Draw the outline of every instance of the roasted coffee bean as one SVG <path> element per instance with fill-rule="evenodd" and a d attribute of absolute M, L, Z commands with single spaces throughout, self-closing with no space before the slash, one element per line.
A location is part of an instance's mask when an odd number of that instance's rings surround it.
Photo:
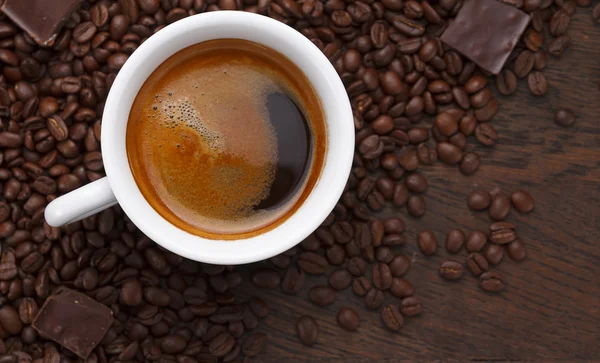
<path fill-rule="evenodd" d="M 348 260 L 347 268 L 350 273 L 354 276 L 360 276 L 364 274 L 366 270 L 367 266 L 367 264 L 365 260 L 359 257 L 353 257 Z"/>
<path fill-rule="evenodd" d="M 379 263 L 374 265 L 372 271 L 372 278 L 373 284 L 377 289 L 382 290 L 386 290 L 390 288 L 392 283 L 392 279 L 393 277 L 390 269 L 388 265 L 384 263 Z"/>
<path fill-rule="evenodd" d="M 128 306 L 137 306 L 141 304 L 143 298 L 142 287 L 139 281 L 135 280 L 132 280 L 125 282 L 121 288 L 120 295 L 121 300 Z"/>
<path fill-rule="evenodd" d="M 468 252 L 480 252 L 483 248 L 485 245 L 487 241 L 487 236 L 484 232 L 478 231 L 471 232 L 471 233 L 467 239 L 466 248 Z"/>
<path fill-rule="evenodd" d="M 23 328 L 23 325 L 19 317 L 19 314 L 15 308 L 10 305 L 5 305 L 0 308 L 0 324 L 6 332 L 10 335 L 16 335 L 20 334 Z"/>
<path fill-rule="evenodd" d="M 407 204 L 407 208 L 410 215 L 416 218 L 418 218 L 424 215 L 426 209 L 425 202 L 424 198 L 420 195 L 411 195 L 408 199 Z"/>
<path fill-rule="evenodd" d="M 352 282 L 352 275 L 345 269 L 340 269 L 333 272 L 330 276 L 328 281 L 330 286 L 337 290 L 342 290 L 348 287 Z"/>
<path fill-rule="evenodd" d="M 437 152 L 440 160 L 445 163 L 451 165 L 458 164 L 461 160 L 463 155 L 461 149 L 455 145 L 447 142 L 441 142 L 437 144 Z"/>
<path fill-rule="evenodd" d="M 522 78 L 526 77 L 530 73 L 533 68 L 534 64 L 534 58 L 533 53 L 528 50 L 523 50 L 516 59 L 514 65 L 514 72 L 518 78 Z"/>
<path fill-rule="evenodd" d="M 569 25 L 570 19 L 569 15 L 565 10 L 556 11 L 550 20 L 550 33 L 554 36 L 559 36 L 563 35 L 566 31 Z"/>
<path fill-rule="evenodd" d="M 448 252 L 454 254 L 458 253 L 462 248 L 465 241 L 465 235 L 460 229 L 454 229 L 447 233 L 445 245 Z"/>
<path fill-rule="evenodd" d="M 382 304 L 384 299 L 384 295 L 383 291 L 380 290 L 375 288 L 371 288 L 367 293 L 365 297 L 365 305 L 370 309 L 378 309 L 381 305 Z"/>
<path fill-rule="evenodd" d="M 479 285 L 481 289 L 487 292 L 497 292 L 502 291 L 505 287 L 504 277 L 500 273 L 493 271 L 489 271 L 482 274 L 479 279 Z"/>
<path fill-rule="evenodd" d="M 331 305 L 335 300 L 336 295 L 336 291 L 332 288 L 324 285 L 317 285 L 310 288 L 308 295 L 310 301 L 319 306 L 324 306 Z"/>
<path fill-rule="evenodd" d="M 381 317 L 382 321 L 387 328 L 393 331 L 399 331 L 404 323 L 404 319 L 400 310 L 397 305 L 387 305 L 382 308 L 381 313 Z"/>
<path fill-rule="evenodd" d="M 453 281 L 458 280 L 463 276 L 464 268 L 462 264 L 456 261 L 451 260 L 447 260 L 442 262 L 439 269 L 440 274 L 444 279 Z"/>
<path fill-rule="evenodd" d="M 490 264 L 495 265 L 499 264 L 502 260 L 504 255 L 504 246 L 499 245 L 495 244 L 489 244 L 484 253 L 484 255 L 486 259 Z"/>
<path fill-rule="evenodd" d="M 314 318 L 306 315 L 299 318 L 296 323 L 296 333 L 301 343 L 307 346 L 313 346 L 317 341 L 319 334 L 319 326 Z"/>
<path fill-rule="evenodd" d="M 498 141 L 498 136 L 497 132 L 493 126 L 486 122 L 481 122 L 483 123 L 479 123 L 475 130 L 475 135 L 478 141 L 482 144 L 488 146 L 492 146 Z"/>
<path fill-rule="evenodd" d="M 477 171 L 479 167 L 480 163 L 480 159 L 478 155 L 474 153 L 470 152 L 464 154 L 460 163 L 459 168 L 462 173 L 466 175 L 470 175 Z M 456 135 L 461 135 L 460 133 Z"/>
<path fill-rule="evenodd" d="M 281 288 L 284 293 L 289 294 L 296 294 L 301 290 L 304 285 L 305 275 L 304 271 L 294 266 L 287 269 L 287 270 L 281 283 Z"/>
<path fill-rule="evenodd" d="M 496 222 L 490 225 L 490 230 L 491 234 L 490 239 L 494 244 L 504 245 L 509 243 L 513 241 L 516 237 L 515 230 L 516 226 L 511 222 L 507 222 L 503 221 L 501 222 Z"/>
<path fill-rule="evenodd" d="M 505 69 L 500 72 L 496 77 L 496 87 L 499 93 L 503 95 L 510 95 L 516 92 L 517 86 L 517 76 L 509 69 Z"/>
<path fill-rule="evenodd" d="M 401 312 L 406 316 L 415 316 L 420 314 L 422 310 L 422 306 L 420 298 L 413 296 L 406 298 L 402 300 L 400 307 Z"/>
<path fill-rule="evenodd" d="M 524 244 L 522 240 L 518 239 L 515 240 L 508 244 L 507 249 L 508 254 L 511 259 L 515 261 L 521 261 L 525 259 L 527 254 L 525 245 Z"/>
<path fill-rule="evenodd" d="M 473 275 L 478 276 L 489 269 L 489 265 L 485 257 L 480 254 L 475 252 L 469 254 L 467 258 L 466 264 L 469 269 L 473 274 Z"/>
<path fill-rule="evenodd" d="M 360 318 L 358 312 L 352 308 L 348 307 L 342 307 L 338 312 L 337 317 L 337 321 L 340 327 L 348 331 L 356 331 L 360 324 Z"/>
<path fill-rule="evenodd" d="M 352 283 L 352 288 L 354 293 L 360 296 L 365 296 L 371 289 L 371 284 L 368 278 L 363 276 L 360 277 L 356 278 L 355 278 Z"/>
<path fill-rule="evenodd" d="M 528 83 L 529 89 L 532 94 L 536 96 L 540 96 L 546 94 L 548 87 L 547 81 L 543 73 L 538 71 L 534 71 L 529 74 L 528 79 Z"/>
<path fill-rule="evenodd" d="M 300 268 L 305 272 L 311 274 L 317 275 L 325 273 L 328 269 L 328 265 L 327 260 L 323 257 L 313 252 L 304 252 L 299 255 L 297 263 Z"/>
<path fill-rule="evenodd" d="M 600 5 L 596 4 L 592 11 L 592 16 L 595 23 L 600 23 Z"/>
<path fill-rule="evenodd" d="M 478 211 L 487 209 L 490 205 L 492 201 L 492 196 L 487 191 L 477 190 L 470 193 L 467 199 L 467 204 L 470 209 Z"/>
<path fill-rule="evenodd" d="M 506 195 L 502 194 L 497 194 L 499 195 L 494 196 L 491 203 L 489 208 L 489 212 L 490 218 L 497 221 L 504 220 L 510 211 L 511 207 L 511 201 Z"/>
<path fill-rule="evenodd" d="M 570 37 L 566 36 L 560 36 L 558 37 L 553 39 L 550 43 L 548 47 L 548 53 L 555 56 L 560 56 L 566 48 L 570 45 L 571 39 Z"/>
<path fill-rule="evenodd" d="M 418 173 L 412 173 L 405 178 L 405 183 L 409 191 L 417 193 L 424 193 L 428 187 L 428 183 L 426 178 L 422 174 Z"/>
<path fill-rule="evenodd" d="M 570 126 L 574 124 L 576 120 L 576 118 L 573 112 L 569 110 L 563 109 L 561 109 L 556 112 L 554 119 L 555 123 L 556 123 L 560 126 L 566 127 Z"/>
<path fill-rule="evenodd" d="M 433 232 L 429 231 L 421 231 L 418 235 L 417 242 L 419 248 L 424 255 L 430 256 L 436 253 L 437 247 L 437 240 Z"/>
<path fill-rule="evenodd" d="M 458 131 L 458 122 L 456 118 L 452 114 L 448 112 L 444 112 L 437 115 L 434 125 L 441 134 L 445 136 L 450 136 Z"/>
<path fill-rule="evenodd" d="M 268 268 L 259 268 L 253 271 L 252 278 L 252 282 L 256 285 L 263 288 L 270 289 L 276 288 L 281 283 L 281 277 L 278 271 L 274 269 Z"/>
<path fill-rule="evenodd" d="M 254 357 L 258 355 L 264 348 L 265 343 L 267 338 L 265 333 L 253 333 L 244 339 L 242 346 L 242 350 L 243 354 L 247 357 Z"/>
<path fill-rule="evenodd" d="M 413 285 L 409 282 L 403 278 L 395 277 L 392 282 L 392 287 L 391 285 L 390 291 L 393 295 L 402 298 L 407 297 L 413 295 L 415 290 Z"/>

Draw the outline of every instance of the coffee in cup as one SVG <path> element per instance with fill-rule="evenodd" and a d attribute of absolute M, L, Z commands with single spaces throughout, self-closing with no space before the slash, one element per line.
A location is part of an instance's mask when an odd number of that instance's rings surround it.
<path fill-rule="evenodd" d="M 308 79 L 294 63 L 274 50 L 253 42 L 237 39 L 218 39 L 195 44 L 171 56 L 152 73 L 138 92 L 130 112 L 126 135 L 126 149 L 130 168 L 136 183 L 145 199 L 161 216 L 180 229 L 205 238 L 229 240 L 251 237 L 273 229 L 294 213 L 308 196 L 319 178 L 324 162 L 327 134 L 324 114 L 320 100 Z"/>

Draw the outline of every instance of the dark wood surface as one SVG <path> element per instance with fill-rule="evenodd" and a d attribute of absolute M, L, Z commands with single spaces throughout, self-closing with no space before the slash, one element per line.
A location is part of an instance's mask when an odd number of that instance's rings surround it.
<path fill-rule="evenodd" d="M 262 290 L 245 283 L 243 294 L 262 296 L 269 304 L 272 312 L 260 328 L 269 334 L 269 345 L 258 361 L 314 362 L 335 360 L 349 362 L 416 360 L 599 360 L 600 354 L 600 26 L 592 24 L 590 8 L 580 9 L 572 20 L 568 34 L 574 41 L 560 59 L 552 58 L 546 71 L 550 89 L 545 97 L 530 96 L 525 81 L 520 83 L 517 94 L 501 99 L 500 111 L 493 121 L 502 138 L 495 148 L 489 149 L 473 143 L 469 145 L 483 157 L 481 169 L 473 176 L 465 177 L 456 169 L 439 164 L 419 169 L 427 176 L 430 186 L 426 196 L 427 214 L 419 220 L 408 217 L 406 210 L 386 210 L 385 215 L 398 215 L 406 221 L 408 244 L 398 249 L 413 258 L 414 264 L 406 278 L 415 285 L 424 305 L 423 315 L 406 319 L 400 334 L 383 329 L 378 311 L 369 311 L 351 289 L 338 293 L 335 304 L 326 308 L 315 307 L 307 299 L 307 287 L 326 282 L 326 277 L 309 277 L 303 290 L 295 297 L 276 291 Z M 449 254 L 441 247 L 436 256 L 427 258 L 418 251 L 415 240 L 417 231 L 432 228 L 440 242 L 451 228 L 486 230 L 489 223 L 487 213 L 470 213 L 465 204 L 467 194 L 478 187 L 488 190 L 496 188 L 508 193 L 518 188 L 528 190 L 536 199 L 535 212 L 522 216 L 513 209 L 508 219 L 517 223 L 517 231 L 528 247 L 528 259 L 518 264 L 506 259 L 497 269 L 507 277 L 508 287 L 498 295 L 486 294 L 477 287 L 477 280 L 469 273 L 458 283 L 443 282 L 438 273 L 439 262 Z M 316 317 L 321 328 L 318 344 L 311 348 L 302 347 L 295 334 L 295 320 L 304 314 Z M 335 316 L 341 306 L 352 306 L 360 311 L 361 325 L 356 333 L 347 333 L 337 326 Z M 561 128 L 553 122 L 554 113 L 560 106 L 572 109 L 578 118 L 573 128 Z M 247 280 L 252 266 L 242 268 Z M 463 259 L 467 252 L 463 250 L 458 256 Z"/>

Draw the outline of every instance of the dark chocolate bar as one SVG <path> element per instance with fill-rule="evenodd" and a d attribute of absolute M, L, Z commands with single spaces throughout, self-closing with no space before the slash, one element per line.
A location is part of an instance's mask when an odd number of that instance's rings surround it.
<path fill-rule="evenodd" d="M 67 288 L 61 288 L 47 299 L 39 312 L 32 325 L 37 332 L 42 336 L 53 341 L 70 350 L 81 358 L 87 358 L 104 336 L 114 320 L 112 310 L 86 295 Z"/>
<path fill-rule="evenodd" d="M 442 41 L 460 52 L 482 68 L 494 74 L 498 74 L 530 21 L 530 16 L 512 6 L 507 5 L 495 0 L 466 0 L 455 19 L 451 21 L 441 37 Z"/>
<path fill-rule="evenodd" d="M 6 14 L 10 19 L 25 31 L 39 44 L 43 46 L 51 46 L 56 38 L 63 24 L 72 12 L 77 9 L 82 2 L 81 0 L 5 0 L 0 10 Z"/>

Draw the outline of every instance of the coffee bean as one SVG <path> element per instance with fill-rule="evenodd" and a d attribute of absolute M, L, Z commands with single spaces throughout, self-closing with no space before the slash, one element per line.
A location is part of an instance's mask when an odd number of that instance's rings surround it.
<path fill-rule="evenodd" d="M 324 273 L 328 270 L 328 265 L 327 260 L 323 257 L 313 252 L 304 252 L 299 255 L 297 263 L 300 268 L 305 272 L 310 274 L 319 275 Z"/>
<path fill-rule="evenodd" d="M 548 52 L 552 55 L 556 56 L 560 56 L 563 52 L 566 48 L 567 49 L 571 42 L 571 38 L 567 36 L 560 36 L 558 37 L 553 39 L 550 43 L 548 47 Z"/>
<path fill-rule="evenodd" d="M 445 245 L 448 252 L 454 254 L 458 253 L 462 248 L 465 241 L 465 235 L 460 229 L 454 229 L 447 233 Z"/>
<path fill-rule="evenodd" d="M 417 242 L 419 248 L 424 255 L 430 256 L 436 253 L 437 247 L 437 240 L 433 232 L 429 231 L 421 231 L 418 235 Z"/>
<path fill-rule="evenodd" d="M 502 194 L 497 194 L 499 195 L 494 196 L 492 200 L 491 204 L 489 208 L 489 212 L 490 218 L 497 221 L 504 220 L 510 211 L 511 207 L 511 201 L 506 195 Z"/>
<path fill-rule="evenodd" d="M 160 6 L 159 0 L 138 0 L 138 3 L 142 11 L 143 11 L 149 14 L 153 14 L 157 12 Z"/>
<path fill-rule="evenodd" d="M 383 143 L 378 135 L 370 135 L 363 140 L 360 144 L 358 149 L 362 156 L 367 160 L 371 160 L 379 157 L 383 152 Z"/>
<path fill-rule="evenodd" d="M 328 281 L 330 286 L 337 290 L 342 290 L 348 287 L 352 282 L 352 275 L 345 269 L 340 269 L 333 272 L 330 276 Z"/>
<path fill-rule="evenodd" d="M 394 256 L 392 260 L 388 263 L 392 276 L 396 277 L 400 277 L 406 274 L 410 268 L 411 264 L 409 258 L 402 254 L 397 254 L 399 255 Z"/>
<path fill-rule="evenodd" d="M 420 195 L 411 195 L 408 199 L 407 204 L 407 208 L 410 215 L 416 218 L 418 218 L 424 215 L 426 209 L 425 202 L 424 198 Z"/>
<path fill-rule="evenodd" d="M 481 289 L 487 292 L 497 292 L 502 291 L 505 287 L 504 277 L 500 273 L 493 271 L 489 271 L 482 274 L 479 279 L 479 285 Z"/>
<path fill-rule="evenodd" d="M 478 210 L 483 210 L 487 209 L 490 205 L 492 201 L 492 196 L 487 191 L 477 190 L 470 193 L 467 199 L 467 204 L 470 209 L 480 211 Z"/>
<path fill-rule="evenodd" d="M 528 80 L 528 84 L 530 92 L 534 95 L 539 96 L 546 94 L 548 86 L 546 79 L 543 73 L 536 71 L 529 73 Z"/>
<path fill-rule="evenodd" d="M 466 91 L 470 94 L 472 94 L 484 88 L 487 84 L 487 78 L 477 75 L 472 77 L 467 80 L 464 86 Z"/>
<path fill-rule="evenodd" d="M 392 282 L 391 286 L 390 291 L 393 295 L 402 298 L 414 295 L 415 287 L 409 282 L 403 278 L 395 277 Z"/>
<path fill-rule="evenodd" d="M 447 112 L 444 112 L 437 115 L 434 125 L 439 130 L 442 135 L 446 136 L 450 136 L 458 131 L 458 122 L 456 118 L 451 114 Z M 439 153 L 439 147 L 438 150 Z"/>
<path fill-rule="evenodd" d="M 361 276 L 362 277 L 355 278 L 352 283 L 352 288 L 354 293 L 360 296 L 365 296 L 371 289 L 371 284 L 367 277 Z"/>
<path fill-rule="evenodd" d="M 526 257 L 527 253 L 525 245 L 522 240 L 518 239 L 515 240 L 508 244 L 507 249 L 508 254 L 511 259 L 518 262 L 524 260 Z"/>
<path fill-rule="evenodd" d="M 336 295 L 336 291 L 332 288 L 324 285 L 317 285 L 310 288 L 308 295 L 310 301 L 319 306 L 324 306 L 331 305 L 335 300 Z"/>
<path fill-rule="evenodd" d="M 447 260 L 442 262 L 439 269 L 440 274 L 444 279 L 453 281 L 458 280 L 462 277 L 464 269 L 463 265 L 456 261 L 451 260 Z"/>
<path fill-rule="evenodd" d="M 422 306 L 420 298 L 413 296 L 409 296 L 411 297 L 404 298 L 401 303 L 400 308 L 401 312 L 406 316 L 415 316 L 420 314 L 422 310 Z"/>
<path fill-rule="evenodd" d="M 161 307 L 165 307 L 169 305 L 171 298 L 167 292 L 159 288 L 155 287 L 145 287 L 143 291 L 143 295 L 145 300 L 149 303 Z"/>
<path fill-rule="evenodd" d="M 473 252 L 468 255 L 466 263 L 468 268 L 474 274 L 472 275 L 478 276 L 489 269 L 489 265 L 485 257 L 480 254 L 476 252 Z"/>
<path fill-rule="evenodd" d="M 394 188 L 392 199 L 394 205 L 399 206 L 403 206 L 407 201 L 409 197 L 408 192 L 408 188 L 403 183 L 401 184 L 397 184 Z"/>
<path fill-rule="evenodd" d="M 462 158 L 462 151 L 456 146 L 450 143 L 446 142 L 441 142 L 437 144 L 437 150 L 439 157 L 441 161 L 447 164 L 452 165 L 456 164 L 460 162 Z"/>
<path fill-rule="evenodd" d="M 480 252 L 483 248 L 485 245 L 487 241 L 487 236 L 484 232 L 478 231 L 473 231 L 469 236 L 467 239 L 466 248 L 468 252 Z"/>
<path fill-rule="evenodd" d="M 0 308 L 0 324 L 7 333 L 11 335 L 16 335 L 20 334 L 23 328 L 23 325 L 20 319 L 19 314 L 15 308 L 10 305 L 5 305 Z"/>
<path fill-rule="evenodd" d="M 490 229 L 491 233 L 490 239 L 493 243 L 501 245 L 507 244 L 513 241 L 516 237 L 515 230 L 516 226 L 511 222 L 507 222 L 501 221 L 503 222 L 496 222 L 490 225 Z"/>
<path fill-rule="evenodd" d="M 474 153 L 470 152 L 464 154 L 460 163 L 459 168 L 462 173 L 466 175 L 470 175 L 477 171 L 479 167 L 480 163 L 480 159 L 478 155 Z M 461 135 L 460 133 L 456 135 Z"/>
<path fill-rule="evenodd" d="M 367 264 L 365 260 L 359 257 L 353 257 L 349 259 L 347 266 L 348 271 L 354 276 L 360 276 L 364 274 L 366 270 L 367 266 Z"/>
<path fill-rule="evenodd" d="M 415 193 L 424 193 L 428 187 L 428 183 L 426 178 L 422 174 L 418 173 L 412 173 L 405 178 L 405 184 L 408 190 Z"/>
<path fill-rule="evenodd" d="M 319 334 L 319 326 L 314 318 L 306 315 L 299 318 L 296 323 L 296 333 L 298 337 L 303 344 L 307 346 L 313 346 L 316 342 L 318 338 Z"/>
<path fill-rule="evenodd" d="M 482 144 L 488 146 L 492 146 L 496 143 L 498 139 L 498 135 L 494 127 L 485 121 L 484 123 L 479 123 L 475 131 L 475 135 L 478 141 Z"/>
<path fill-rule="evenodd" d="M 263 288 L 270 289 L 276 288 L 281 283 L 281 277 L 278 271 L 274 269 L 268 268 L 259 268 L 253 271 L 252 278 L 252 282 L 256 285 Z"/>
<path fill-rule="evenodd" d="M 513 70 L 517 77 L 522 78 L 526 77 L 530 73 L 533 68 L 534 64 L 534 57 L 532 52 L 528 50 L 524 50 L 518 56 L 515 61 Z"/>
<path fill-rule="evenodd" d="M 382 308 L 381 313 L 381 318 L 385 326 L 389 329 L 393 331 L 399 331 L 404 323 L 404 319 L 400 310 L 397 305 L 387 305 Z"/>
<path fill-rule="evenodd" d="M 503 95 L 510 95 L 516 92 L 517 86 L 517 76 L 509 69 L 505 69 L 500 72 L 496 77 L 496 87 L 499 93 Z M 534 59 L 535 62 L 535 56 Z"/>
<path fill-rule="evenodd" d="M 355 331 L 358 329 L 360 322 L 359 314 L 353 308 L 347 307 L 342 307 L 338 312 L 337 317 L 337 321 L 339 326 L 348 331 Z"/>
<path fill-rule="evenodd" d="M 569 25 L 570 19 L 569 15 L 565 10 L 556 11 L 550 20 L 550 33 L 554 36 L 558 36 L 563 35 L 566 31 Z"/>
<path fill-rule="evenodd" d="M 390 269 L 388 265 L 384 263 L 379 263 L 374 265 L 372 271 L 372 278 L 373 284 L 377 289 L 382 290 L 386 290 L 390 288 L 392 283 L 392 279 L 393 277 Z"/>
<path fill-rule="evenodd" d="M 380 290 L 375 288 L 371 288 L 367 293 L 365 297 L 365 305 L 370 309 L 378 309 L 381 305 L 383 303 L 384 297 L 383 291 Z"/>
<path fill-rule="evenodd" d="M 600 23 L 600 5 L 596 4 L 593 9 L 592 12 L 592 16 L 595 23 Z"/>
<path fill-rule="evenodd" d="M 132 280 L 125 282 L 121 288 L 120 295 L 121 298 L 124 303 L 129 306 L 138 306 L 142 301 L 143 296 L 142 293 L 142 287 L 139 281 L 135 280 Z"/>
<path fill-rule="evenodd" d="M 561 109 L 556 112 L 554 119 L 555 123 L 556 123 L 561 126 L 566 127 L 570 126 L 574 124 L 576 120 L 576 117 L 572 111 L 564 109 Z"/>
<path fill-rule="evenodd" d="M 489 244 L 484 253 L 484 255 L 487 261 L 491 264 L 496 265 L 500 263 L 503 258 L 504 254 L 504 246 L 499 245 L 495 244 Z"/>
<path fill-rule="evenodd" d="M 287 270 L 281 283 L 281 288 L 284 293 L 289 294 L 295 294 L 299 292 L 302 288 L 304 284 L 305 276 L 304 271 L 295 267 L 292 267 Z"/>

